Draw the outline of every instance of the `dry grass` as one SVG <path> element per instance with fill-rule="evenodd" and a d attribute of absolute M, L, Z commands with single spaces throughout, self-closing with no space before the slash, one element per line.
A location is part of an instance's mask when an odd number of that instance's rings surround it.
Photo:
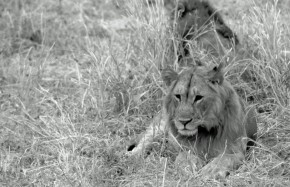
<path fill-rule="evenodd" d="M 204 180 L 202 176 L 188 168 L 182 170 L 174 165 L 170 157 L 163 157 L 158 149 L 145 159 L 129 158 L 124 155 L 127 144 L 143 131 L 160 109 L 163 87 L 160 77 L 160 69 L 169 63 L 177 66 L 176 55 L 172 55 L 169 44 L 174 40 L 167 24 L 167 16 L 160 4 L 150 5 L 140 1 L 94 0 L 77 1 L 61 0 L 44 1 L 38 0 L 1 0 L 0 33 L 1 33 L 0 58 L 0 186 L 215 186 L 219 185 L 236 186 L 290 186 L 290 103 L 289 89 L 290 85 L 289 62 L 289 16 L 285 4 L 289 4 L 287 0 L 276 2 L 256 3 L 248 9 L 244 9 L 239 20 L 231 22 L 242 37 L 249 54 L 245 59 L 233 61 L 229 67 L 227 76 L 237 89 L 241 90 L 242 96 L 258 109 L 259 135 L 258 146 L 251 151 L 249 159 L 235 172 L 224 181 Z M 254 73 L 251 82 L 246 82 L 240 78 L 246 66 L 251 68 Z"/>

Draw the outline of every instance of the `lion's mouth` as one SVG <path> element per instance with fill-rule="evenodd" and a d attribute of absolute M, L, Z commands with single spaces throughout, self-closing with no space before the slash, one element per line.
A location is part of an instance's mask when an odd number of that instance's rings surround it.
<path fill-rule="evenodd" d="M 204 124 L 204 122 L 203 120 L 199 120 L 195 119 L 194 121 L 190 120 L 186 120 L 189 122 L 185 123 L 184 121 L 180 120 L 174 120 L 174 124 L 177 129 L 178 133 L 184 136 L 193 136 L 197 134 L 198 132 L 199 125 L 200 126 Z"/>
<path fill-rule="evenodd" d="M 196 135 L 198 131 L 198 129 L 191 130 L 185 129 L 179 129 L 178 131 L 181 135 L 190 136 Z"/>
<path fill-rule="evenodd" d="M 175 121 L 175 125 L 177 129 L 179 134 L 186 136 L 193 136 L 197 134 L 198 132 L 198 127 L 202 125 L 203 123 L 203 121 L 201 120 L 197 120 L 199 121 L 191 122 L 185 125 L 179 122 L 180 121 Z"/>

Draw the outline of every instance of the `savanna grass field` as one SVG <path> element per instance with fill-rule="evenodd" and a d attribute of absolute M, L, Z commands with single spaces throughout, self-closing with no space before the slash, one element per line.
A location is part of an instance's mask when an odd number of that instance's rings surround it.
<path fill-rule="evenodd" d="M 251 149 L 243 165 L 224 180 L 205 179 L 200 173 L 193 171 L 190 167 L 179 168 L 175 165 L 170 152 L 164 153 L 162 142 L 156 143 L 156 147 L 148 157 L 130 157 L 126 152 L 128 145 L 142 133 L 161 109 L 162 98 L 166 92 L 160 72 L 166 65 L 178 69 L 177 56 L 170 44 L 178 43 L 170 27 L 166 1 L 131 0 L 0 0 L 0 186 L 82 186 L 86 187 L 127 186 L 284 186 L 290 186 L 290 32 L 290 0 L 253 0 L 237 1 L 231 0 L 211 1 L 214 7 L 218 9 L 226 22 L 238 36 L 247 55 L 242 58 L 232 58 L 226 68 L 226 77 L 237 90 L 240 96 L 246 100 L 248 104 L 256 108 L 258 124 L 258 136 L 256 147 Z M 211 58 L 193 42 L 193 55 L 205 61 Z M 241 77 L 247 69 L 252 75 L 246 79 Z"/>

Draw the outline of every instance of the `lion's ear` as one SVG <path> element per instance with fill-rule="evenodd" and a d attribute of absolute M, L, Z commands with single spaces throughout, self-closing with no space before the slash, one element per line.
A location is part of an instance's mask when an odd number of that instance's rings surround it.
<path fill-rule="evenodd" d="M 223 63 L 220 63 L 218 67 L 217 66 L 212 69 L 209 73 L 209 81 L 213 83 L 214 84 L 222 84 L 224 79 L 224 70 L 223 72 L 224 67 Z"/>
<path fill-rule="evenodd" d="M 165 68 L 167 69 L 162 70 L 161 76 L 162 74 L 162 80 L 165 82 L 166 86 L 170 86 L 173 81 L 177 80 L 178 75 L 175 71 L 170 68 Z"/>

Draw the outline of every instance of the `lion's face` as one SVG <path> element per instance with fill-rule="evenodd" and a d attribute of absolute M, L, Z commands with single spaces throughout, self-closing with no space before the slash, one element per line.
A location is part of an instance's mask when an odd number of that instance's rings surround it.
<path fill-rule="evenodd" d="M 208 132 L 214 127 L 218 126 L 221 120 L 219 117 L 225 103 L 224 98 L 225 93 L 222 87 L 223 81 L 222 66 L 209 70 L 205 67 L 197 67 L 186 70 L 178 74 L 172 70 L 166 70 L 163 74 L 163 79 L 169 87 L 170 91 L 165 100 L 165 108 L 170 118 L 170 125 L 180 134 L 186 136 L 192 136 L 197 134 L 199 128 L 205 128 Z"/>

